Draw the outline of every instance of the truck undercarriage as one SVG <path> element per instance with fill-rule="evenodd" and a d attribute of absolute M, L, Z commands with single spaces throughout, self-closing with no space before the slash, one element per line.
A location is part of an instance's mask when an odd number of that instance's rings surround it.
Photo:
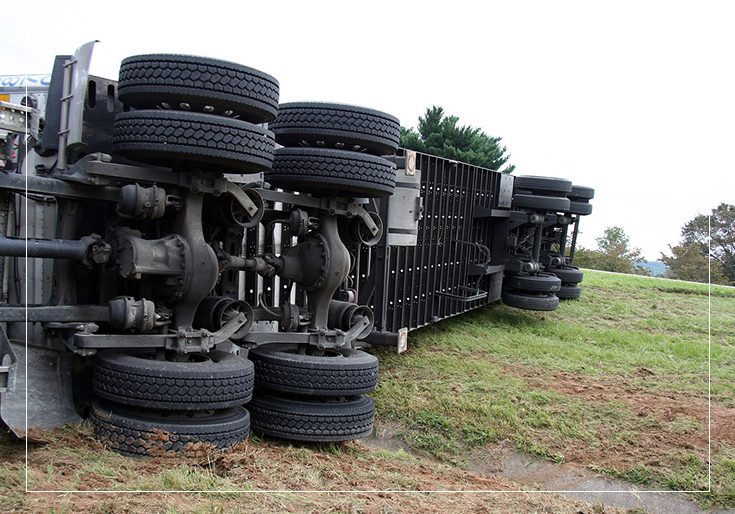
<path fill-rule="evenodd" d="M 399 148 L 399 120 L 379 111 L 346 105 L 315 103 L 278 104 L 278 81 L 266 74 L 234 63 L 198 57 L 155 54 L 126 58 L 118 82 L 88 75 L 92 43 L 70 56 L 58 56 L 47 92 L 2 105 L 3 170 L 0 174 L 0 375 L 0 415 L 16 434 L 91 418 L 100 441 L 123 454 L 142 455 L 184 451 L 201 444 L 224 448 L 247 437 L 250 429 L 269 436 L 302 441 L 343 441 L 365 436 L 371 432 L 375 406 L 368 395 L 377 386 L 378 360 L 362 349 L 371 345 L 390 345 L 405 351 L 408 331 L 500 300 L 522 309 L 553 310 L 561 297 L 578 298 L 581 272 L 571 264 L 580 215 L 590 214 L 593 191 L 560 179 L 522 178 Z"/>

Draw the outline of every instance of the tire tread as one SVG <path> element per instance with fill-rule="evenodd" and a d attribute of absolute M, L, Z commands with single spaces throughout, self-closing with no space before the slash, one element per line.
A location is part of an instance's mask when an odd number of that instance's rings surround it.
<path fill-rule="evenodd" d="M 230 62 L 194 56 L 154 54 L 128 57 L 121 62 L 117 94 L 123 103 L 134 108 L 151 108 L 163 101 L 175 102 L 180 99 L 204 104 L 214 104 L 219 115 L 229 110 L 253 123 L 262 123 L 272 121 L 278 112 L 279 84 L 276 79 L 258 70 Z"/>
<path fill-rule="evenodd" d="M 246 170 L 263 171 L 269 169 L 273 162 L 275 143 L 271 132 L 246 122 L 224 118 L 212 115 L 188 112 L 143 110 L 121 113 L 116 118 L 113 128 L 113 144 L 116 150 L 123 154 L 142 161 L 164 162 L 178 159 L 209 163 Z"/>
<path fill-rule="evenodd" d="M 288 440 L 322 442 L 333 442 L 357 439 L 369 435 L 372 430 L 375 409 L 374 402 L 368 397 L 355 398 L 349 403 L 320 404 L 301 401 L 288 400 L 274 395 L 264 395 L 258 394 L 248 406 L 252 414 L 252 425 L 253 431 L 261 434 Z"/>
<path fill-rule="evenodd" d="M 273 169 L 265 174 L 267 181 L 278 187 L 292 190 L 332 194 L 336 192 L 354 196 L 388 196 L 395 190 L 395 165 L 389 161 L 375 156 L 346 151 L 316 148 L 282 148 L 275 151 Z"/>
<path fill-rule="evenodd" d="M 273 390 L 312 396 L 355 396 L 376 390 L 378 375 L 378 359 L 371 355 L 361 351 L 355 351 L 355 358 L 324 357 L 320 359 L 310 358 L 308 362 L 300 362 L 296 355 L 282 352 L 265 352 L 251 349 L 249 356 L 255 365 L 257 386 Z"/>
<path fill-rule="evenodd" d="M 229 447 L 246 439 L 250 431 L 250 416 L 248 411 L 240 407 L 221 412 L 213 423 L 200 419 L 187 424 L 170 425 L 163 419 L 158 423 L 136 418 L 128 412 L 122 411 L 109 404 L 97 401 L 92 405 L 91 418 L 97 439 L 105 446 L 119 453 L 130 456 L 164 456 L 172 454 L 190 455 L 204 450 Z M 223 414 L 229 415 L 229 419 L 222 421 Z"/>
<path fill-rule="evenodd" d="M 166 368 L 165 364 L 111 352 L 99 354 L 95 361 L 93 376 L 93 391 L 97 396 L 125 405 L 168 410 L 190 410 L 221 409 L 245 404 L 252 398 L 255 374 L 252 362 L 237 356 L 226 357 L 227 364 L 219 362 L 206 366 L 195 364 L 190 366 L 191 370 Z"/>
<path fill-rule="evenodd" d="M 326 143 L 329 147 L 338 148 L 342 145 L 349 151 L 354 145 L 364 149 L 367 153 L 381 155 L 395 153 L 399 145 L 400 133 L 400 122 L 393 116 L 370 109 L 347 105 L 304 102 L 280 104 L 278 118 L 269 126 L 276 136 L 276 141 L 285 146 L 297 146 L 303 141 L 314 143 L 317 139 Z"/>

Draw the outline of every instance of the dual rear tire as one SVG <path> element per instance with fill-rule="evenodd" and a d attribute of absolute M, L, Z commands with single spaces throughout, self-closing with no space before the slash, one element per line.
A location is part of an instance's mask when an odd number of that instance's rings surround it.
<path fill-rule="evenodd" d="M 563 266 L 565 267 L 553 268 L 548 268 L 547 272 L 554 275 L 560 279 L 562 284 L 560 290 L 556 293 L 559 298 L 563 300 L 580 298 L 581 294 L 581 289 L 578 284 L 583 281 L 583 272 L 576 267 L 572 266 Z"/>
<path fill-rule="evenodd" d="M 364 395 L 374 390 L 377 384 L 378 372 L 378 361 L 376 357 L 359 350 L 350 349 L 330 350 L 320 355 L 309 355 L 299 352 L 298 348 L 266 347 L 251 350 L 250 357 L 255 364 L 256 376 L 256 392 L 248 407 L 252 415 L 252 430 L 262 435 L 289 440 L 320 442 L 339 442 L 364 437 L 371 433 L 374 418 L 375 406 L 372 399 Z"/>
<path fill-rule="evenodd" d="M 215 350 L 205 354 L 190 354 L 186 362 L 158 359 L 152 350 L 135 350 L 130 352 L 111 351 L 101 352 L 96 356 L 93 377 L 93 391 L 100 398 L 92 405 L 91 418 L 98 439 L 108 447 L 122 454 L 144 456 L 197 455 L 204 452 L 233 445 L 244 440 L 250 432 L 250 413 L 241 406 L 252 398 L 254 383 L 254 364 L 239 356 Z"/>
<path fill-rule="evenodd" d="M 281 347 L 264 347 L 250 351 L 253 361 L 228 353 L 216 351 L 192 356 L 185 362 L 156 359 L 155 352 L 140 350 L 125 353 L 117 351 L 100 352 L 97 356 L 93 376 L 93 390 L 99 398 L 93 404 L 91 418 L 98 439 L 111 449 L 127 455 L 144 456 L 197 455 L 211 450 L 228 447 L 244 440 L 252 429 L 259 434 L 287 440 L 319 442 L 339 442 L 364 437 L 371 433 L 375 410 L 374 402 L 364 394 L 374 390 L 377 383 L 378 362 L 376 357 L 358 350 L 348 349 L 328 351 L 323 355 L 307 355 Z M 256 376 L 258 391 L 253 397 Z"/>
<path fill-rule="evenodd" d="M 584 216 L 592 213 L 592 206 L 589 202 L 594 198 L 594 189 L 589 187 L 574 185 L 568 196 L 570 203 L 569 213 Z"/>
<path fill-rule="evenodd" d="M 276 79 L 260 71 L 231 62 L 193 56 L 154 54 L 134 56 L 124 59 L 121 65 L 118 86 L 118 96 L 128 112 L 118 114 L 113 129 L 113 145 L 117 152 L 132 159 L 155 165 L 168 165 L 177 170 L 187 170 L 195 166 L 242 173 L 265 171 L 272 166 L 275 146 L 273 133 L 256 125 L 275 119 L 278 107 L 279 85 Z"/>
<path fill-rule="evenodd" d="M 502 302 L 509 306 L 526 310 L 543 311 L 552 311 L 558 308 L 559 300 L 556 294 L 561 288 L 561 280 L 552 274 L 546 273 L 539 273 L 535 275 L 522 274 L 508 275 L 504 277 L 504 290 L 502 294 Z"/>
<path fill-rule="evenodd" d="M 559 178 L 539 176 L 517 176 L 514 180 L 514 193 L 511 206 L 516 209 L 527 210 L 538 212 L 563 212 L 569 209 L 570 202 L 567 196 L 572 189 L 572 183 L 568 180 Z"/>
<path fill-rule="evenodd" d="M 272 185 L 285 189 L 308 192 L 317 195 L 333 195 L 367 197 L 383 197 L 392 194 L 395 188 L 395 164 L 380 156 L 395 153 L 399 145 L 400 123 L 395 117 L 379 111 L 349 105 L 301 102 L 284 104 L 279 107 L 278 118 L 270 125 L 277 142 L 285 147 L 275 151 L 273 170 L 266 172 L 266 178 Z"/>

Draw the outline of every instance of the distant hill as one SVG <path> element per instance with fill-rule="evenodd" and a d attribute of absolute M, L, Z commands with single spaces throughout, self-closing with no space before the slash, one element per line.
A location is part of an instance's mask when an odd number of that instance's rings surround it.
<path fill-rule="evenodd" d="M 668 269 L 666 265 L 661 262 L 657 261 L 646 261 L 639 264 L 640 266 L 645 268 L 650 271 L 652 276 L 664 276 L 667 269 Z"/>

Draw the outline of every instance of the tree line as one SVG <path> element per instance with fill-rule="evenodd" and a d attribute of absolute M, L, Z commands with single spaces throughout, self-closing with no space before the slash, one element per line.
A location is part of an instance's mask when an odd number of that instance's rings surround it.
<path fill-rule="evenodd" d="M 658 261 L 666 265 L 665 277 L 674 279 L 726 285 L 735 285 L 735 205 L 725 203 L 721 203 L 708 214 L 699 214 L 682 226 L 680 241 L 675 245 L 669 245 L 669 251 L 660 255 Z M 576 250 L 574 260 L 576 265 L 587 268 L 618 272 L 648 275 L 650 271 L 644 267 L 640 249 L 631 246 L 629 237 L 621 227 L 608 227 L 600 238 L 596 239 L 597 249 L 580 248 Z"/>

